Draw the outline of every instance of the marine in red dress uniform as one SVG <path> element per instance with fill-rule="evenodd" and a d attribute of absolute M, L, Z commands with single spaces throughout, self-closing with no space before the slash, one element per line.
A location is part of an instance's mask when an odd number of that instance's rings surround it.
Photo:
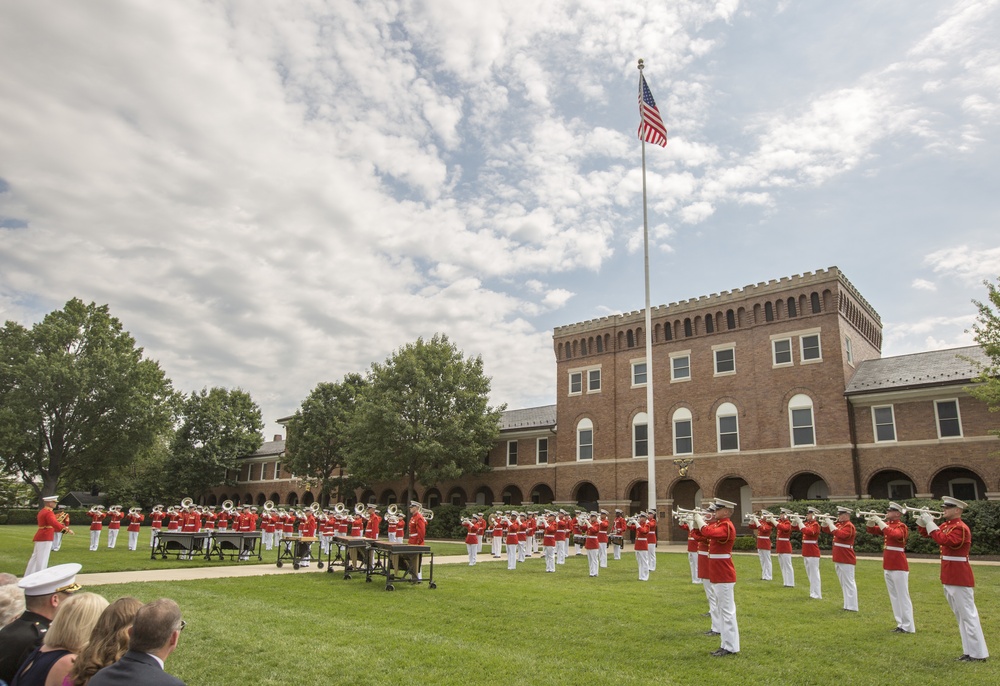
<path fill-rule="evenodd" d="M 775 551 L 778 557 L 784 587 L 795 587 L 794 570 L 791 559 L 793 552 L 790 536 L 792 527 L 789 517 L 792 511 L 783 508 L 778 520 L 773 517 L 769 520 L 776 530 Z"/>
<path fill-rule="evenodd" d="M 808 579 L 810 583 L 809 597 L 815 599 L 822 599 L 821 581 L 819 569 L 820 552 L 818 542 L 820 531 L 820 525 L 815 519 L 815 515 L 821 512 L 817 509 L 809 506 L 805 521 L 798 515 L 792 516 L 792 525 L 802 533 L 802 549 L 801 554 Z"/>
<path fill-rule="evenodd" d="M 848 508 L 838 505 L 838 516 L 837 521 L 827 520 L 827 528 L 833 536 L 833 544 L 832 557 L 841 587 L 844 601 L 843 610 L 858 612 L 858 598 L 855 580 L 856 554 L 853 548 L 856 536 L 856 528 L 850 520 L 852 511 Z"/>
<path fill-rule="evenodd" d="M 771 537 L 771 533 L 774 527 L 766 518 L 769 512 L 763 511 L 759 517 L 756 515 L 752 516 L 748 526 L 755 533 L 756 547 L 762 572 L 761 579 L 767 581 L 772 580 L 773 569 L 771 559 L 771 550 L 772 546 Z"/>
<path fill-rule="evenodd" d="M 64 531 L 73 535 L 73 530 L 59 522 L 53 510 L 59 496 L 49 496 L 43 498 L 43 508 L 38 512 L 37 519 L 38 528 L 33 538 L 33 552 L 28 562 L 24 576 L 43 570 L 47 568 L 55 531 Z"/>
<path fill-rule="evenodd" d="M 86 513 L 91 520 L 90 529 L 90 551 L 96 551 L 99 546 L 100 533 L 103 527 L 103 520 L 107 515 L 102 509 L 92 509 Z M 95 506 L 95 508 L 104 507 L 102 506 Z"/>
<path fill-rule="evenodd" d="M 108 537 L 107 548 L 115 548 L 118 535 L 124 515 L 121 511 L 121 506 L 112 506 L 109 512 Z"/>
<path fill-rule="evenodd" d="M 584 533 L 585 537 L 584 547 L 587 552 L 588 566 L 590 577 L 597 577 L 599 572 L 599 565 L 600 561 L 599 556 L 600 551 L 599 540 L 600 527 L 597 512 L 590 512 L 589 523 Z"/>
<path fill-rule="evenodd" d="M 544 530 L 542 543 L 543 557 L 545 561 L 546 568 L 546 572 L 555 573 L 555 561 L 556 533 L 558 528 L 555 513 L 549 512 L 546 515 L 546 522 Z"/>
<path fill-rule="evenodd" d="M 134 512 L 130 512 L 127 517 L 128 521 L 127 529 L 128 533 L 128 550 L 133 551 L 137 550 L 138 539 L 141 523 L 145 520 L 145 516 L 138 511 Z"/>
<path fill-rule="evenodd" d="M 716 510 L 714 520 L 708 524 L 700 514 L 694 515 L 694 525 L 709 542 L 709 579 L 715 594 L 719 631 L 721 635 L 721 647 L 712 653 L 713 656 L 723 656 L 738 653 L 740 649 L 740 643 L 734 594 L 736 574 L 732 559 L 732 550 L 736 537 L 736 530 L 730 518 L 736 507 L 735 503 L 717 498 L 715 502 Z"/>
<path fill-rule="evenodd" d="M 913 609 L 908 590 L 908 577 L 909 573 L 908 562 L 905 551 L 909 532 L 907 525 L 901 521 L 902 506 L 894 502 L 890 502 L 884 519 L 878 516 L 871 516 L 866 519 L 866 530 L 869 534 L 883 537 L 883 572 L 896 625 L 892 632 L 901 633 L 915 633 Z"/>

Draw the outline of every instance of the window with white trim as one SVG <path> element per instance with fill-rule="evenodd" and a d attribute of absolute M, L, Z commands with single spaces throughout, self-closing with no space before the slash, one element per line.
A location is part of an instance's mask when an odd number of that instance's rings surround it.
<path fill-rule="evenodd" d="M 914 498 L 914 486 L 912 482 L 906 479 L 888 481 L 887 485 L 888 499 L 894 501 L 900 501 Z"/>
<path fill-rule="evenodd" d="M 673 414 L 672 418 L 674 442 L 674 455 L 693 454 L 692 414 L 689 409 L 685 408 L 678 408 Z"/>
<path fill-rule="evenodd" d="M 548 438 L 538 438 L 536 445 L 536 464 L 548 464 Z"/>
<path fill-rule="evenodd" d="M 949 400 L 935 400 L 935 408 L 939 438 L 943 438 L 962 437 L 962 432 L 959 408 L 957 399 Z"/>
<path fill-rule="evenodd" d="M 978 500 L 978 488 L 975 480 L 968 478 L 955 478 L 948 481 L 949 490 L 949 494 L 954 498 L 965 501 Z"/>
<path fill-rule="evenodd" d="M 516 440 L 514 441 L 507 441 L 507 466 L 516 466 L 517 464 L 518 445 Z"/>
<path fill-rule="evenodd" d="M 737 408 L 731 403 L 724 403 L 716 410 L 717 438 L 718 452 L 733 451 L 739 451 L 738 412 Z"/>
<path fill-rule="evenodd" d="M 789 366 L 793 364 L 791 342 L 790 338 L 772 340 L 773 366 L 777 367 L 782 366 Z"/>
<path fill-rule="evenodd" d="M 894 423 L 894 410 L 892 405 L 872 407 L 872 417 L 875 442 L 896 442 L 896 433 Z"/>
<path fill-rule="evenodd" d="M 637 413 L 632 422 L 632 457 L 647 457 L 649 453 L 648 448 L 648 419 L 646 413 Z"/>
<path fill-rule="evenodd" d="M 683 351 L 670 354 L 671 368 L 671 381 L 687 381 L 691 379 L 690 358 L 690 351 Z"/>
<path fill-rule="evenodd" d="M 590 419 L 584 417 L 577 425 L 576 435 L 577 439 L 577 461 L 588 461 L 593 460 L 593 444 L 594 440 L 593 425 Z"/>
<path fill-rule="evenodd" d="M 588 371 L 588 393 L 600 392 L 601 388 L 601 369 L 592 369 Z"/>
<path fill-rule="evenodd" d="M 645 359 L 640 359 L 631 361 L 631 383 L 632 387 L 636 387 L 645 386 L 647 383 L 647 365 Z"/>
<path fill-rule="evenodd" d="M 818 362 L 822 360 L 820 337 L 819 333 L 804 335 L 800 336 L 800 355 L 801 363 Z"/>
<path fill-rule="evenodd" d="M 735 347 L 731 343 L 723 346 L 713 346 L 715 376 L 726 375 L 735 373 Z"/>
<path fill-rule="evenodd" d="M 578 395 L 582 393 L 583 376 L 582 372 L 569 372 L 569 395 Z"/>
<path fill-rule="evenodd" d="M 816 446 L 813 413 L 813 403 L 811 398 L 804 394 L 797 394 L 790 399 L 788 406 L 791 442 L 791 446 Z"/>

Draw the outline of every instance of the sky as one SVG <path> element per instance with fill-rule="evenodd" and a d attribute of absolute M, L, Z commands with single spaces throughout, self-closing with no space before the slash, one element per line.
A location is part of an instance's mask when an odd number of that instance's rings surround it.
<path fill-rule="evenodd" d="M 182 392 L 218 386 L 247 390 L 262 408 L 269 438 L 317 384 L 366 370 L 407 343 L 443 332 L 468 356 L 481 356 L 492 381 L 492 402 L 517 409 L 555 402 L 554 327 L 644 307 L 642 231 L 642 147 L 638 137 L 638 58 L 670 135 L 667 147 L 646 145 L 652 303 L 664 304 L 837 265 L 881 315 L 885 356 L 967 345 L 985 280 L 1000 278 L 1000 6 L 996 0 L 874 0 L 850 3 L 780 0 L 534 1 L 515 0 L 141 1 L 48 2 L 9 0 L 0 5 L 0 319 L 31 325 L 75 297 L 108 307 Z"/>

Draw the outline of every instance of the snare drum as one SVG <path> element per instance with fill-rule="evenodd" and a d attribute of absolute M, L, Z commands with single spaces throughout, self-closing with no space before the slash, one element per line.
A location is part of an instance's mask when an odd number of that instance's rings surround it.
<path fill-rule="evenodd" d="M 624 546 L 624 536 L 620 535 L 610 535 L 610 544 L 615 545 L 622 547 Z"/>

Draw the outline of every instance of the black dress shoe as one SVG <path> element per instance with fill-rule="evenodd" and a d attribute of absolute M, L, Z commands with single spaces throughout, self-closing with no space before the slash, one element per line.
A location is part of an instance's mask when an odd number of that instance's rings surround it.
<path fill-rule="evenodd" d="M 957 661 L 970 662 L 985 662 L 988 658 L 974 658 L 968 655 L 963 655 L 955 660 Z"/>
<path fill-rule="evenodd" d="M 893 633 L 908 633 L 906 630 L 901 627 L 897 627 L 892 630 Z"/>
<path fill-rule="evenodd" d="M 705 612 L 707 613 L 702 613 L 701 616 L 706 617 L 712 616 L 710 612 Z"/>
<path fill-rule="evenodd" d="M 713 630 L 709 630 L 709 631 L 704 632 L 704 635 L 709 636 L 718 636 L 721 634 L 720 633 Z"/>
<path fill-rule="evenodd" d="M 723 656 L 734 655 L 738 653 L 721 648 L 709 654 L 713 656 L 719 657 Z"/>

